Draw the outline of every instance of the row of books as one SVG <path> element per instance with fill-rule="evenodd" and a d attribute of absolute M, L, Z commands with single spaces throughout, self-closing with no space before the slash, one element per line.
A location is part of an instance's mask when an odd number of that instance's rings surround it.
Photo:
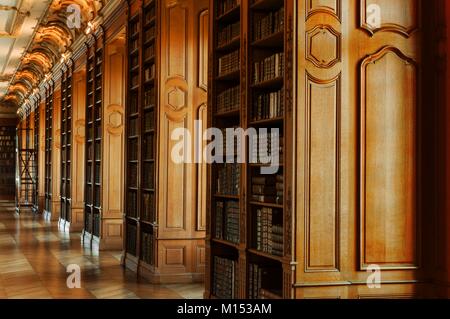
<path fill-rule="evenodd" d="M 139 22 L 135 22 L 131 24 L 130 23 L 130 27 L 129 29 L 130 35 L 135 35 L 139 30 Z"/>
<path fill-rule="evenodd" d="M 239 297 L 239 266 L 237 261 L 231 259 L 215 256 L 213 264 L 214 274 L 212 291 L 215 296 L 220 299 L 235 299 Z"/>
<path fill-rule="evenodd" d="M 239 244 L 240 240 L 240 233 L 239 229 L 240 219 L 240 209 L 239 202 L 235 201 L 216 201 L 216 214 L 215 237 L 217 239 L 226 240 L 232 243 Z"/>
<path fill-rule="evenodd" d="M 155 118 L 155 114 L 152 108 L 150 111 L 146 111 L 144 115 L 144 129 L 146 132 L 154 129 Z"/>
<path fill-rule="evenodd" d="M 155 10 L 156 10 L 154 5 L 152 5 L 147 11 L 145 14 L 145 24 L 147 24 L 151 22 L 155 17 Z"/>
<path fill-rule="evenodd" d="M 153 64 L 150 66 L 145 68 L 144 71 L 144 81 L 149 81 L 155 78 L 156 72 L 156 68 L 155 64 Z"/>
<path fill-rule="evenodd" d="M 155 185 L 154 171 L 154 163 L 144 163 L 143 168 L 143 183 L 142 187 L 148 189 L 153 189 Z"/>
<path fill-rule="evenodd" d="M 254 63 L 253 83 L 256 84 L 278 78 L 284 76 L 284 53 L 277 53 L 260 61 Z"/>
<path fill-rule="evenodd" d="M 219 63 L 218 67 L 219 71 L 219 76 L 225 75 L 239 70 L 240 68 L 240 52 L 241 51 L 237 50 L 233 52 L 223 56 L 224 57 L 219 58 Z"/>
<path fill-rule="evenodd" d="M 5 160 L 14 159 L 15 155 L 15 151 L 14 149 L 10 149 L 4 150 L 6 149 L 0 149 L 0 160 Z"/>
<path fill-rule="evenodd" d="M 218 113 L 222 113 L 226 112 L 240 109 L 240 88 L 241 87 L 238 86 L 227 89 L 219 94 L 218 93 L 217 99 L 217 103 L 216 112 Z"/>
<path fill-rule="evenodd" d="M 137 239 L 137 226 L 133 224 L 129 223 L 128 223 L 126 227 L 127 229 L 126 244 L 127 252 L 132 255 L 136 257 L 137 247 L 136 243 Z"/>
<path fill-rule="evenodd" d="M 139 43 L 138 39 L 133 39 L 132 41 L 131 39 L 130 47 L 130 51 L 134 51 L 138 49 L 139 45 Z"/>
<path fill-rule="evenodd" d="M 228 164 L 218 165 L 217 174 L 217 194 L 224 195 L 233 195 L 231 196 L 239 195 L 240 191 L 240 170 L 241 172 L 240 164 L 236 163 L 230 163 Z"/>
<path fill-rule="evenodd" d="M 283 213 L 278 210 L 266 207 L 264 207 L 256 210 L 256 249 L 260 251 L 278 256 L 283 256 L 283 229 L 282 225 L 274 225 L 275 216 L 274 215 L 278 214 L 278 216 Z"/>
<path fill-rule="evenodd" d="M 154 55 L 155 57 L 155 45 L 153 44 L 149 46 L 144 49 L 144 60 L 146 60 L 152 58 Z"/>
<path fill-rule="evenodd" d="M 155 103 L 156 99 L 154 86 L 144 92 L 144 106 L 146 107 L 150 106 L 154 106 L 156 102 Z"/>
<path fill-rule="evenodd" d="M 151 39 L 155 38 L 156 34 L 156 26 L 152 25 L 154 26 L 152 26 L 144 32 L 144 42 L 150 41 Z"/>
<path fill-rule="evenodd" d="M 283 204 L 284 185 L 284 181 L 283 174 L 278 174 L 276 175 L 256 176 L 252 177 L 252 200 L 258 202 L 264 203 L 268 203 Z"/>
<path fill-rule="evenodd" d="M 254 18 L 254 28 L 253 32 L 255 41 L 269 37 L 271 35 L 284 30 L 284 7 L 281 7 L 278 11 L 274 12 L 262 13 L 255 13 Z"/>
<path fill-rule="evenodd" d="M 228 159 L 232 159 L 234 163 L 235 161 L 235 156 L 239 155 L 238 152 L 238 147 L 237 138 L 235 137 L 232 139 L 228 139 L 227 132 L 228 130 L 235 131 L 239 129 L 238 125 L 233 127 L 225 128 L 221 128 L 221 133 L 223 138 L 221 142 L 218 142 L 217 149 L 218 152 L 222 152 L 223 158 L 225 163 Z"/>
<path fill-rule="evenodd" d="M 219 31 L 218 38 L 218 47 L 221 47 L 226 45 L 240 36 L 240 21 L 236 22 L 228 25 L 224 27 Z"/>
<path fill-rule="evenodd" d="M 137 206 L 137 193 L 134 191 L 128 191 L 127 196 L 127 213 L 126 211 L 127 216 L 131 217 L 136 218 L 138 217 Z"/>
<path fill-rule="evenodd" d="M 154 159 L 154 136 L 152 135 L 146 135 L 144 138 L 143 154 L 144 158 L 144 159 L 149 160 Z"/>
<path fill-rule="evenodd" d="M 277 155 L 279 160 L 281 160 L 283 156 L 283 152 L 284 146 L 283 137 L 279 133 L 275 134 L 269 132 L 265 133 L 260 133 L 257 135 L 252 136 L 251 153 L 251 157 L 252 163 L 268 164 L 273 157 Z M 278 149 L 272 149 L 272 145 L 276 143 L 272 140 L 277 138 L 278 144 Z"/>
<path fill-rule="evenodd" d="M 138 184 L 138 169 L 137 164 L 136 164 L 133 163 L 128 165 L 128 169 L 127 173 L 128 177 L 128 186 L 131 187 L 136 188 Z"/>
<path fill-rule="evenodd" d="M 150 265 L 153 265 L 153 258 L 154 242 L 154 238 L 152 234 L 146 232 L 142 232 L 142 236 L 141 243 L 142 246 L 141 251 L 141 259 L 146 263 Z"/>
<path fill-rule="evenodd" d="M 277 91 L 268 93 L 262 92 L 256 95 L 253 100 L 252 113 L 252 117 L 254 121 L 276 118 L 284 116 L 284 90 L 283 88 Z"/>
<path fill-rule="evenodd" d="M 241 0 L 222 0 L 218 2 L 217 14 L 219 17 L 224 14 L 232 10 L 241 4 Z"/>
<path fill-rule="evenodd" d="M 150 222 L 154 222 L 156 218 L 155 213 L 155 208 L 154 195 L 155 194 L 146 192 L 142 194 L 142 211 L 141 218 L 145 221 Z"/>
<path fill-rule="evenodd" d="M 264 267 L 254 263 L 249 263 L 248 282 L 248 295 L 249 299 L 261 299 L 263 290 L 268 292 L 273 290 L 277 291 L 276 287 L 279 282 L 279 278 L 281 273 L 280 270 L 274 267 L 264 266 Z"/>

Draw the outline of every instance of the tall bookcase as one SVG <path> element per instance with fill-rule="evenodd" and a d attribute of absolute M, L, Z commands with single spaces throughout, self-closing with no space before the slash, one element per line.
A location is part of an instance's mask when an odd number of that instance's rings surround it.
<path fill-rule="evenodd" d="M 53 83 L 49 83 L 46 88 L 45 95 L 45 179 L 44 183 L 45 187 L 45 214 L 49 216 L 52 212 L 52 155 L 53 133 L 53 96 L 54 90 Z"/>
<path fill-rule="evenodd" d="M 15 139 L 16 131 L 14 126 L 0 126 L 0 194 L 3 196 L 14 196 L 15 182 Z"/>
<path fill-rule="evenodd" d="M 83 233 L 83 238 L 92 242 L 100 237 L 102 186 L 102 126 L 103 94 L 102 90 L 103 80 L 103 60 L 104 56 L 102 39 L 97 39 L 91 34 L 88 44 L 87 55 L 86 98 L 86 135 L 85 170 L 85 215 L 84 217 L 85 225 Z"/>
<path fill-rule="evenodd" d="M 292 152 L 291 148 L 292 124 L 292 22 L 287 13 L 293 10 L 293 0 L 210 0 L 211 13 L 210 24 L 212 28 L 210 43 L 210 55 L 209 104 L 211 108 L 208 126 L 220 128 L 225 133 L 225 129 L 239 127 L 249 132 L 253 130 L 259 134 L 246 138 L 241 155 L 245 155 L 246 160 L 240 165 L 237 157 L 224 153 L 223 162 L 210 165 L 208 174 L 211 186 L 208 195 L 207 261 L 205 298 L 290 298 L 292 294 L 291 251 L 292 230 L 291 207 Z M 264 155 L 279 156 L 279 170 L 268 175 L 261 170 L 266 165 Z M 224 138 L 224 151 L 230 151 L 232 142 Z M 276 139 L 278 144 L 271 144 Z"/>
<path fill-rule="evenodd" d="M 126 208 L 125 263 L 128 267 L 136 270 L 142 268 L 151 273 L 154 269 L 156 257 L 155 240 L 157 226 L 156 199 L 156 183 L 157 111 L 158 81 L 157 77 L 158 27 L 158 15 L 159 5 L 157 0 L 135 2 L 131 5 L 128 23 L 128 95 L 126 114 L 127 120 L 126 125 L 127 129 L 126 186 L 125 204 Z"/>
<path fill-rule="evenodd" d="M 72 76 L 72 63 L 66 65 L 61 78 L 61 90 L 62 94 L 61 105 L 61 181 L 60 190 L 61 198 L 60 219 L 60 223 L 66 224 L 71 222 L 71 176 L 72 154 Z"/>
<path fill-rule="evenodd" d="M 33 202 L 34 205 L 33 210 L 36 214 L 40 212 L 39 201 L 39 163 L 39 143 L 40 135 L 39 137 L 40 127 L 40 94 L 38 98 L 37 96 L 35 101 L 34 116 L 34 130 L 33 132 L 34 136 L 33 143 L 34 143 L 33 147 L 35 151 L 35 158 L 36 168 L 35 181 L 36 185 Z"/>

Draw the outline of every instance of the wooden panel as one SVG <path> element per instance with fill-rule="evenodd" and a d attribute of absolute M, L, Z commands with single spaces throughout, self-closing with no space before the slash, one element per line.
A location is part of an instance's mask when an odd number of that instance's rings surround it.
<path fill-rule="evenodd" d="M 320 81 L 307 74 L 307 105 L 309 112 L 307 127 L 309 128 L 309 139 L 308 143 L 309 155 L 307 162 L 308 179 L 307 186 L 308 196 L 307 200 L 306 213 L 307 258 L 306 267 L 307 271 L 337 271 L 339 260 L 339 163 L 339 150 L 340 140 L 339 131 L 341 102 L 340 75 L 336 78 L 329 81 Z"/>
<path fill-rule="evenodd" d="M 122 168 L 124 164 L 124 102 L 125 100 L 124 87 L 125 74 L 123 66 L 125 63 L 125 56 L 121 47 L 116 44 L 111 44 L 107 46 L 107 64 L 105 70 L 106 75 L 105 92 L 106 94 L 105 107 L 104 157 L 103 188 L 104 198 L 103 205 L 105 214 L 117 212 L 121 213 L 122 209 L 124 177 Z M 122 49 L 124 48 L 124 42 L 122 41 Z"/>
<path fill-rule="evenodd" d="M 187 70 L 187 44 L 188 42 L 187 37 L 188 27 L 187 23 L 188 21 L 187 17 L 188 13 L 187 9 L 176 3 L 176 5 L 167 8 L 167 21 L 168 25 L 167 32 L 168 46 L 166 47 L 168 66 L 167 71 L 167 75 L 169 78 L 174 77 L 179 77 L 186 80 Z"/>
<path fill-rule="evenodd" d="M 206 231 L 206 205 L 207 183 L 207 164 L 203 162 L 197 165 L 197 227 L 196 231 Z M 207 122 L 207 107 L 204 103 L 198 110 L 197 119 L 202 122 L 202 127 L 199 127 L 198 137 L 196 136 L 197 145 L 200 145 L 198 157 L 202 158 L 203 154 L 202 150 L 206 148 L 207 142 L 203 140 L 203 132 L 206 128 Z"/>
<path fill-rule="evenodd" d="M 72 157 L 73 161 L 71 178 L 72 176 L 72 209 L 83 209 L 84 193 L 84 176 L 85 172 L 84 165 L 85 149 L 84 145 L 85 141 L 85 119 L 86 87 L 85 71 L 81 71 L 74 74 L 74 78 L 73 83 L 74 87 L 73 94 L 73 125 L 72 144 L 73 152 Z"/>
<path fill-rule="evenodd" d="M 102 232 L 102 236 L 100 244 L 101 249 L 122 249 L 123 215 L 124 188 L 125 182 L 124 172 L 125 150 L 124 142 L 125 134 L 124 130 L 125 94 L 125 88 L 126 74 L 124 66 L 126 65 L 125 48 L 125 40 L 124 31 L 118 34 L 116 38 L 108 43 L 105 48 L 104 103 L 103 117 L 104 121 L 103 132 L 103 140 L 102 183 L 103 187 L 102 192 L 102 207 L 103 209 L 102 228 L 107 230 Z"/>
<path fill-rule="evenodd" d="M 170 248 L 166 248 L 166 265 L 169 266 L 180 266 L 184 265 L 184 255 L 185 247 L 181 247 L 175 248 L 177 247 L 172 247 Z"/>
<path fill-rule="evenodd" d="M 414 62 L 402 54 L 399 50 L 392 47 L 386 47 L 378 53 L 365 59 L 362 64 L 361 77 L 361 215 L 361 268 L 365 267 L 369 264 L 377 264 L 392 268 L 416 267 L 418 262 L 417 239 L 416 176 L 416 135 L 417 71 Z"/>
<path fill-rule="evenodd" d="M 198 73 L 199 77 L 198 86 L 206 91 L 208 86 L 207 81 L 208 83 L 208 54 L 209 24 L 209 10 L 204 10 L 206 11 L 201 12 L 199 18 L 199 37 L 198 41 L 199 45 L 199 68 Z"/>
<path fill-rule="evenodd" d="M 185 230 L 186 224 L 186 173 L 185 164 L 174 163 L 171 159 L 171 150 L 178 142 L 170 139 L 171 134 L 175 129 L 187 127 L 187 119 L 183 118 L 178 120 L 172 119 L 166 115 L 164 126 L 163 126 L 165 134 L 168 138 L 164 153 L 166 160 L 164 164 L 164 170 L 167 177 L 162 179 L 166 181 L 164 193 L 165 199 L 164 198 L 165 207 L 164 211 L 165 217 L 165 228 L 173 230 Z"/>
<path fill-rule="evenodd" d="M 307 17 L 309 17 L 317 13 L 328 13 L 334 16 L 338 19 L 342 18 L 341 17 L 341 0 L 308 0 L 306 1 L 307 9 Z"/>
<path fill-rule="evenodd" d="M 418 24 L 419 0 L 398 0 L 394 1 L 388 0 L 360 0 L 361 19 L 360 26 L 372 34 L 379 32 L 396 32 L 408 37 L 418 28 Z M 378 17 L 376 17 L 379 13 L 380 25 L 376 25 Z"/>

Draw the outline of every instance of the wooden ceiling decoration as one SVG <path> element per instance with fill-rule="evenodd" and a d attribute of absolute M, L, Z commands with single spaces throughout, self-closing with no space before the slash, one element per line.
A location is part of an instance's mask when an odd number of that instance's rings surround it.
<path fill-rule="evenodd" d="M 52 70 L 55 65 L 60 61 L 63 54 L 69 53 L 70 47 L 86 28 L 89 22 L 95 19 L 99 14 L 100 9 L 103 7 L 105 0 L 54 0 L 50 5 L 47 16 L 38 28 L 28 52 L 24 56 L 2 102 L 6 105 L 17 108 L 26 102 L 28 96 L 30 96 Z M 80 8 L 80 29 L 69 28 L 68 19 L 69 15 L 74 13 L 68 7 L 72 5 L 75 8 Z"/>

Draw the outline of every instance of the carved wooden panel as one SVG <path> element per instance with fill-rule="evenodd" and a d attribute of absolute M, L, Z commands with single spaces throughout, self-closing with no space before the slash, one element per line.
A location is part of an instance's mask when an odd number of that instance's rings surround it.
<path fill-rule="evenodd" d="M 307 18 L 317 13 L 325 13 L 330 14 L 339 20 L 341 19 L 341 0 L 308 0 L 306 1 L 307 11 Z"/>
<path fill-rule="evenodd" d="M 339 266 L 339 158 L 340 136 L 341 88 L 341 76 L 325 81 L 317 79 L 307 74 L 307 91 L 306 102 L 308 115 L 306 127 L 308 128 L 307 147 L 309 156 L 307 157 L 306 170 L 308 174 L 306 184 L 306 244 L 306 271 L 337 271 Z"/>
<path fill-rule="evenodd" d="M 72 108 L 73 112 L 73 122 L 72 161 L 73 159 L 71 179 L 72 177 L 72 215 L 74 215 L 74 210 L 83 208 L 84 194 L 84 177 L 85 171 L 84 167 L 85 147 L 84 145 L 85 141 L 85 121 L 86 83 L 85 72 L 81 71 L 74 74 L 74 78 L 73 83 L 74 87 L 73 94 L 73 104 Z M 80 220 L 72 219 L 72 222 L 82 225 L 83 219 Z M 78 214 L 76 215 L 85 216 L 82 214 Z"/>
<path fill-rule="evenodd" d="M 175 163 L 171 158 L 171 152 L 173 148 L 178 142 L 170 138 L 173 131 L 180 128 L 183 129 L 187 127 L 187 118 L 175 119 L 166 115 L 165 117 L 163 129 L 165 134 L 162 137 L 166 139 L 164 148 L 162 151 L 162 155 L 166 160 L 162 163 L 164 174 L 161 179 L 165 181 L 164 190 L 164 201 L 163 212 L 165 217 L 164 228 L 171 230 L 185 230 L 186 226 L 186 211 L 187 207 L 186 196 L 186 164 L 182 163 Z M 187 136 L 185 140 L 187 142 Z"/>
<path fill-rule="evenodd" d="M 306 58 L 316 66 L 322 68 L 329 68 L 341 61 L 341 37 L 340 33 L 333 29 L 333 27 L 329 25 L 317 25 L 311 30 L 306 33 L 307 41 L 307 56 Z"/>
<path fill-rule="evenodd" d="M 198 41 L 199 45 L 199 68 L 198 72 L 199 76 L 198 87 L 206 91 L 208 86 L 208 54 L 209 46 L 208 48 L 209 30 L 209 10 L 205 10 L 200 13 L 199 20 L 199 37 Z"/>
<path fill-rule="evenodd" d="M 196 231 L 206 231 L 206 204 L 207 182 L 207 164 L 202 161 L 197 166 L 197 206 Z M 198 127 L 198 135 L 194 138 L 196 138 L 196 143 L 199 147 L 197 156 L 198 160 L 203 158 L 203 154 L 202 150 L 206 148 L 207 142 L 203 140 L 203 133 L 207 128 L 207 106 L 208 105 L 204 104 L 198 108 L 197 120 L 201 121 L 201 127 Z"/>
<path fill-rule="evenodd" d="M 378 264 L 383 267 L 404 269 L 418 266 L 417 233 L 416 170 L 416 133 L 417 81 L 418 74 L 414 61 L 406 56 L 399 50 L 393 47 L 386 47 L 377 53 L 366 58 L 361 65 L 361 215 L 361 265 L 363 269 L 370 264 Z"/>
<path fill-rule="evenodd" d="M 167 40 L 168 46 L 165 48 L 167 61 L 167 78 L 175 77 L 179 77 L 186 80 L 187 72 L 187 54 L 188 46 L 187 48 L 188 40 L 188 9 L 183 7 L 176 1 L 174 5 L 170 5 L 167 9 Z"/>
<path fill-rule="evenodd" d="M 388 0 L 360 0 L 360 27 L 366 30 L 372 35 L 378 32 L 395 32 L 408 37 L 419 27 L 419 12 L 420 8 L 418 0 L 398 0 L 394 1 Z"/>

